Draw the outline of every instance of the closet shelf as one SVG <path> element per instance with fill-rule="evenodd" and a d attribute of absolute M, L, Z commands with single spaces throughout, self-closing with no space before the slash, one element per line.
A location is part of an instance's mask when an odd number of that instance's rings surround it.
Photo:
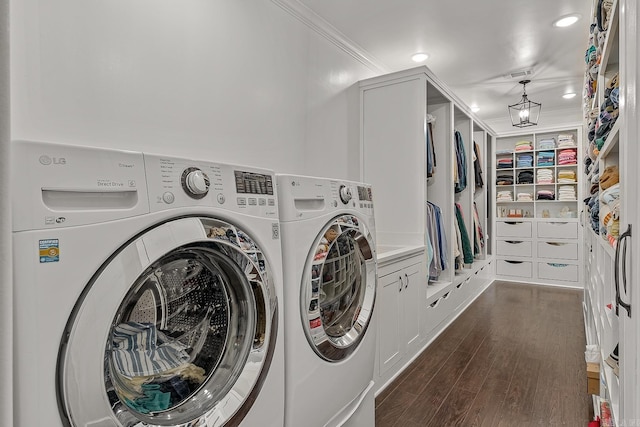
<path fill-rule="evenodd" d="M 605 73 L 603 70 L 607 70 L 609 63 L 617 63 L 618 50 L 616 41 L 616 37 L 618 34 L 618 0 L 614 0 L 611 9 L 611 15 L 609 18 L 610 25 L 606 32 L 605 42 L 600 61 L 600 66 L 598 74 L 598 89 L 600 89 L 600 82 L 603 81 Z M 614 60 L 610 62 L 611 58 Z"/>
<path fill-rule="evenodd" d="M 607 138 L 602 148 L 599 153 L 598 157 L 596 161 L 603 159 L 612 151 L 613 147 L 617 146 L 619 139 L 619 133 L 621 120 L 616 120 L 616 121 Z"/>

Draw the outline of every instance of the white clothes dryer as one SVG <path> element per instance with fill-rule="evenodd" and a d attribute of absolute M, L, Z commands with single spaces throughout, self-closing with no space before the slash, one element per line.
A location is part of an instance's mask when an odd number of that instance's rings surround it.
<path fill-rule="evenodd" d="M 372 320 L 376 294 L 377 268 L 375 252 L 375 232 L 371 187 L 366 184 L 330 179 L 277 174 L 283 251 L 285 331 L 285 427 L 355 426 L 369 427 L 375 424 L 373 385 L 376 335 L 375 324 Z"/>
<path fill-rule="evenodd" d="M 133 427 L 144 426 L 283 426 L 284 379 L 281 251 L 275 178 L 269 170 L 139 153 L 44 143 L 19 141 L 12 144 L 14 284 L 14 365 L 15 426 Z"/>

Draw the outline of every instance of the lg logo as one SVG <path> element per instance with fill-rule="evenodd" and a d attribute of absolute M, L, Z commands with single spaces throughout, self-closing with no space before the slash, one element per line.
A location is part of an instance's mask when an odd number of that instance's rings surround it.
<path fill-rule="evenodd" d="M 50 157 L 46 155 L 43 155 L 39 157 L 39 161 L 41 164 L 46 166 L 54 164 L 55 165 L 66 165 L 66 159 L 63 157 L 55 158 L 57 157 Z"/>

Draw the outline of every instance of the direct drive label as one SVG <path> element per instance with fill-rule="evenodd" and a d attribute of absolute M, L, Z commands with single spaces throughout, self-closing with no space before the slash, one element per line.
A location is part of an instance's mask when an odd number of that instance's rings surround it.
<path fill-rule="evenodd" d="M 39 253 L 40 263 L 59 262 L 59 239 L 45 239 L 43 240 L 39 240 Z"/>

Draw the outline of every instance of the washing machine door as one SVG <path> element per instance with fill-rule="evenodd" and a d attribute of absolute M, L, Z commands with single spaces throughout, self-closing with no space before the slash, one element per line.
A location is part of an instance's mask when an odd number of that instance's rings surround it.
<path fill-rule="evenodd" d="M 327 361 L 336 362 L 343 360 L 356 350 L 366 333 L 373 312 L 376 290 L 376 260 L 374 254 L 372 236 L 363 222 L 353 215 L 342 215 L 335 218 L 326 225 L 317 237 L 311 251 L 305 268 L 301 290 L 301 304 L 302 322 L 308 341 L 317 354 Z"/>
<path fill-rule="evenodd" d="M 75 308 L 62 343 L 58 362 L 59 400 L 63 417 L 72 426 L 129 426 L 222 425 L 237 425 L 251 407 L 268 371 L 277 337 L 277 301 L 270 268 L 262 251 L 246 232 L 227 222 L 203 217 L 187 217 L 166 222 L 145 232 L 125 245 L 106 262 L 90 281 Z"/>

